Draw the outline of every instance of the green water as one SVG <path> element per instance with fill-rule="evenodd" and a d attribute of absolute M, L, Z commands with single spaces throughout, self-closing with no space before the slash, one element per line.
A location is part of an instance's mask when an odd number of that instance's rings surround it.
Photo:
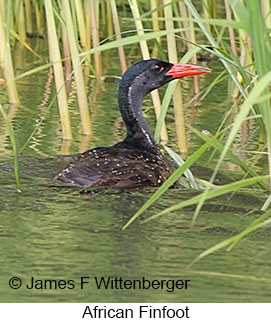
<path fill-rule="evenodd" d="M 140 219 L 124 231 L 120 229 L 156 189 L 151 188 L 123 191 L 92 190 L 88 193 L 65 187 L 53 180 L 54 176 L 68 161 L 59 157 L 64 150 L 74 154 L 88 147 L 112 144 L 124 136 L 123 126 L 119 121 L 119 113 L 117 107 L 117 83 L 100 83 L 90 79 L 88 86 L 88 95 L 93 118 L 94 136 L 88 145 L 80 134 L 80 121 L 73 84 L 69 99 L 72 117 L 74 139 L 70 147 L 64 146 L 61 137 L 57 106 L 53 105 L 44 122 L 20 158 L 22 192 L 18 193 L 15 188 L 12 153 L 5 126 L 1 122 L 0 131 L 0 181 L 0 302 L 270 302 L 271 266 L 270 252 L 271 246 L 270 229 L 258 231 L 244 239 L 230 254 L 223 250 L 206 257 L 187 270 L 188 265 L 204 250 L 244 229 L 260 215 L 259 209 L 263 202 L 263 196 L 255 191 L 244 191 L 231 197 L 224 196 L 205 204 L 194 227 L 190 226 L 194 208 L 186 208 L 143 225 Z M 48 70 L 18 81 L 21 104 L 16 108 L 8 107 L 4 91 L 0 95 L 0 100 L 12 119 L 19 148 L 23 145 L 54 96 L 54 83 Z M 97 289 L 93 277 L 116 277 L 125 280 L 147 279 L 152 280 L 190 280 L 188 288 L 170 292 L 164 289 Z M 227 108 L 226 101 L 221 104 L 221 98 L 227 94 L 227 83 L 219 85 L 216 89 L 199 107 L 194 123 L 195 127 L 213 132 L 221 121 Z M 171 205 L 191 197 L 196 192 L 171 189 L 143 216 L 147 217 Z M 19 74 L 34 67 L 32 54 L 18 51 L 16 71 Z M 30 283 L 32 277 L 37 280 L 62 280 L 62 288 L 42 288 L 28 289 L 26 285 Z M 118 60 L 113 58 L 116 53 L 111 51 L 111 57 L 105 57 L 105 63 L 111 61 L 104 73 L 108 75 L 119 75 Z M 23 281 L 20 289 L 9 288 L 10 277 L 18 277 Z M 195 150 L 202 142 L 189 133 L 190 151 Z M 153 113 L 149 108 L 149 97 L 145 104 L 145 113 L 150 124 L 154 125 Z M 184 81 L 183 86 L 186 97 L 192 96 L 191 81 Z M 170 138 L 174 136 L 172 117 L 168 115 Z M 225 168 L 226 176 L 238 175 L 237 169 Z M 203 77 L 201 83 L 202 89 L 215 75 Z M 89 283 L 80 288 L 80 277 L 89 277 Z M 208 170 L 201 170 L 202 177 L 207 177 Z M 215 61 L 212 67 L 216 70 L 221 68 Z M 186 115 L 189 122 L 191 114 L 187 108 Z M 226 182 L 228 178 L 222 177 L 221 183 Z M 208 159 L 208 154 L 202 163 Z"/>

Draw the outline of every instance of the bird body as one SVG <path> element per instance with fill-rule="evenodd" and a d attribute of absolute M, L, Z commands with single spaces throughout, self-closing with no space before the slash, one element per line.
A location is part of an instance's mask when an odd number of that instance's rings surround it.
<path fill-rule="evenodd" d="M 79 156 L 74 162 L 72 162 L 62 171 L 60 179 L 64 182 L 71 185 L 85 187 L 95 187 L 120 189 L 125 188 L 133 188 L 143 186 L 159 186 L 170 176 L 170 171 L 165 159 L 157 155 L 149 153 L 150 152 L 140 150 L 116 146 L 110 147 L 99 147 L 88 151 Z"/>
<path fill-rule="evenodd" d="M 171 175 L 172 170 L 166 159 L 161 153 L 153 136 L 143 116 L 141 107 L 144 97 L 153 90 L 172 80 L 180 77 L 205 73 L 209 73 L 211 70 L 205 67 L 195 65 L 179 64 L 173 64 L 153 59 L 138 62 L 129 68 L 123 75 L 119 88 L 118 101 L 121 114 L 126 127 L 127 133 L 126 138 L 122 141 L 110 147 L 100 147 L 92 149 L 80 155 L 59 173 L 55 178 L 69 185 L 85 187 L 118 188 L 116 189 L 131 188 L 143 186 L 159 186 Z"/>

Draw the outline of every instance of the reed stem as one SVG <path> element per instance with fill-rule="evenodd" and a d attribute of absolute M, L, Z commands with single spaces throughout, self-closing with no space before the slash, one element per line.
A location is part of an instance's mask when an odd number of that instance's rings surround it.
<path fill-rule="evenodd" d="M 114 26 L 116 37 L 117 40 L 119 40 L 122 38 L 120 28 L 118 16 L 116 4 L 115 0 L 110 0 Z M 125 54 L 123 46 L 119 46 L 118 49 L 121 66 L 122 74 L 126 71 L 127 68 Z"/>
<path fill-rule="evenodd" d="M 90 13 L 91 19 L 92 33 L 92 37 L 93 47 L 98 47 L 100 42 L 99 39 L 99 30 L 97 22 L 96 11 L 94 0 L 90 0 Z M 97 76 L 102 76 L 102 69 L 101 58 L 101 54 L 100 52 L 96 52 L 95 54 L 94 52 L 95 71 Z"/>
<path fill-rule="evenodd" d="M 187 19 L 182 22 L 184 29 L 184 34 L 186 39 L 194 43 L 196 43 L 196 38 L 194 24 L 190 11 L 188 14 L 184 2 L 179 2 L 179 8 L 181 15 L 182 18 Z M 200 91 L 199 80 L 198 76 L 194 76 L 194 82 L 195 94 L 198 95 Z M 196 54 L 192 56 L 191 60 L 193 64 L 197 64 L 197 58 Z M 191 51 L 194 46 L 189 42 L 187 42 L 187 46 L 188 52 L 190 49 Z"/>
<path fill-rule="evenodd" d="M 26 25 L 26 31 L 28 34 L 32 34 L 33 32 L 32 15 L 31 9 L 31 5 L 30 0 L 24 0 L 25 4 L 25 9 Z"/>
<path fill-rule="evenodd" d="M 39 7 L 39 5 L 35 0 L 34 4 L 35 16 L 36 24 L 37 32 L 40 34 L 42 34 L 41 21 L 41 15 Z"/>
<path fill-rule="evenodd" d="M 235 36 L 234 29 L 229 27 L 228 30 L 229 30 L 230 42 L 232 51 L 236 58 L 237 58 L 238 53 L 237 52 L 236 41 Z M 227 20 L 232 20 L 232 15 L 230 5 L 228 4 L 228 0 L 226 0 L 224 1 L 225 5 L 226 15 Z"/>
<path fill-rule="evenodd" d="M 174 111 L 177 140 L 178 146 L 184 160 L 187 156 L 188 151 L 187 147 L 187 143 L 185 127 L 184 110 L 183 105 L 183 101 L 181 89 L 180 82 L 178 82 L 175 89 L 173 96 Z M 176 42 L 174 35 L 168 33 L 167 38 L 168 53 L 169 61 L 173 63 L 177 63 L 178 61 Z M 164 7 L 165 23 L 166 30 L 173 30 L 174 28 L 173 19 L 172 8 L 169 4 L 172 2 L 169 0 L 163 0 Z"/>
<path fill-rule="evenodd" d="M 19 1 L 18 4 L 19 7 L 18 10 L 17 25 L 17 29 L 21 40 L 24 41 L 26 40 L 26 36 L 25 21 L 24 9 L 23 4 L 23 0 L 17 0 Z"/>
<path fill-rule="evenodd" d="M 62 133 L 63 139 L 72 139 L 72 133 L 70 120 L 68 106 L 67 97 L 64 78 L 63 74 L 63 70 L 61 62 L 61 57 L 58 42 L 55 23 L 51 1 L 49 0 L 44 1 L 45 6 L 47 25 L 48 33 L 49 51 L 50 59 L 54 64 L 53 66 L 54 70 L 55 82 L 59 109 L 62 128 Z"/>
<path fill-rule="evenodd" d="M 111 39 L 113 35 L 113 28 L 112 15 L 111 4 L 111 0 L 106 0 L 106 4 L 107 18 L 107 27 L 108 37 Z"/>
<path fill-rule="evenodd" d="M 11 4 L 10 0 L 7 1 L 6 31 L 5 29 L 1 15 L 0 11 L 0 64 L 2 68 L 8 92 L 9 102 L 15 104 L 19 103 L 19 99 L 16 85 L 14 76 L 14 72 L 12 59 L 10 45 L 10 20 L 11 8 Z"/>
<path fill-rule="evenodd" d="M 70 52 L 68 39 L 67 30 L 62 24 L 62 36 L 63 50 L 64 62 L 65 80 L 65 84 L 67 95 L 69 94 L 71 82 L 72 76 L 71 78 L 72 69 L 72 65 L 70 57 Z"/>
<path fill-rule="evenodd" d="M 5 23 L 6 19 L 6 0 L 0 0 L 0 14 L 2 18 L 2 19 Z"/>
<path fill-rule="evenodd" d="M 85 17 L 86 35 L 86 51 L 88 51 L 91 47 L 91 28 L 90 11 L 90 5 L 89 0 L 85 0 L 84 6 L 85 14 L 86 12 Z M 86 61 L 86 65 L 88 65 L 88 67 L 91 63 L 91 55 L 87 55 Z"/>
<path fill-rule="evenodd" d="M 81 0 L 74 0 L 75 4 L 76 13 L 77 17 L 77 23 L 79 34 L 81 44 L 84 49 L 85 50 L 86 50 L 87 38 L 85 19 L 83 11 L 82 2 Z"/>
<path fill-rule="evenodd" d="M 66 23 L 68 38 L 69 44 L 72 60 L 73 67 L 75 80 L 76 84 L 76 88 L 79 106 L 80 110 L 80 114 L 82 126 L 82 131 L 84 135 L 91 135 L 92 133 L 91 120 L 88 105 L 87 98 L 84 81 L 83 74 L 78 53 L 77 44 L 73 26 L 70 7 L 69 2 L 65 0 L 62 0 L 63 11 Z"/>

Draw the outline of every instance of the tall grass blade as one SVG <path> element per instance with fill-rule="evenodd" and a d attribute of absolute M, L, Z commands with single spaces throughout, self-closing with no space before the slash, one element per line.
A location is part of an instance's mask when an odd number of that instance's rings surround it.
<path fill-rule="evenodd" d="M 219 47 L 217 43 L 208 29 L 205 25 L 202 18 L 200 16 L 194 5 L 192 4 L 191 0 L 184 0 L 184 2 L 189 10 L 196 20 L 197 23 L 203 32 L 210 44 L 213 48 L 215 53 L 219 54 L 218 47 L 219 49 Z M 228 63 L 225 56 L 223 55 L 219 55 L 222 60 L 221 60 L 228 72 L 239 91 L 246 99 L 246 94 L 231 67 Z"/>
<path fill-rule="evenodd" d="M 229 150 L 226 153 L 226 157 L 233 163 L 240 166 L 249 176 L 254 177 L 255 177 L 259 176 L 252 168 L 240 159 Z M 213 136 L 211 137 L 203 134 L 197 130 L 190 126 L 188 126 L 195 134 L 206 142 L 211 146 L 212 146 L 219 151 L 222 152 L 224 148 L 224 144 L 221 143 L 217 138 Z M 268 190 L 269 187 L 267 182 L 260 182 L 258 183 L 263 189 Z"/>
<path fill-rule="evenodd" d="M 271 215 L 271 210 L 269 210 L 263 215 L 258 219 L 255 221 L 248 227 L 245 230 L 238 234 L 232 237 L 225 240 L 224 240 L 201 253 L 198 257 L 195 258 L 189 266 L 190 267 L 200 260 L 209 255 L 219 250 L 228 246 L 230 247 L 226 250 L 229 251 L 243 238 L 250 233 L 256 230 L 257 229 L 265 226 L 271 224 L 271 219 L 267 220 Z"/>
<path fill-rule="evenodd" d="M 262 93 L 271 81 L 271 71 L 262 78 L 259 81 L 251 91 L 248 97 L 245 101 L 240 110 L 236 118 L 232 128 L 228 136 L 228 138 L 225 144 L 222 152 L 215 168 L 212 176 L 210 182 L 213 183 L 213 182 L 222 162 L 224 159 L 239 130 L 243 122 L 247 116 L 251 108 L 258 98 Z M 201 208 L 208 194 L 208 187 L 203 194 L 194 214 L 193 223 L 195 222 Z"/>
<path fill-rule="evenodd" d="M 204 195 L 204 200 L 206 200 L 226 194 L 257 183 L 261 181 L 269 179 L 269 176 L 258 176 L 260 177 L 251 178 L 235 182 L 221 186 L 212 190 L 207 190 L 201 194 L 175 205 L 168 208 L 146 219 L 145 222 L 155 219 L 161 216 L 188 206 L 194 205 L 200 202 Z"/>
<path fill-rule="evenodd" d="M 163 194 L 168 190 L 168 188 L 172 186 L 184 172 L 187 169 L 194 163 L 198 160 L 207 149 L 209 146 L 208 144 L 204 144 L 193 154 L 183 163 L 183 165 L 178 168 L 163 184 L 139 210 L 136 213 L 123 227 L 122 229 L 125 229 L 131 224 L 144 212 Z"/>
<path fill-rule="evenodd" d="M 181 156 L 176 153 L 171 149 L 168 147 L 164 145 L 163 146 L 167 152 L 171 157 L 178 165 L 179 167 L 183 165 L 185 161 L 181 158 Z M 191 188 L 197 190 L 199 190 L 200 189 L 196 182 L 196 181 L 190 169 L 186 169 L 183 174 L 186 176 L 190 183 Z"/>
<path fill-rule="evenodd" d="M 256 70 L 258 74 L 260 80 L 266 76 L 271 69 L 271 63 L 270 59 L 271 51 L 270 31 L 268 31 L 263 19 L 262 12 L 261 2 L 259 1 L 247 0 L 247 6 L 249 14 L 249 28 L 248 28 L 252 43 Z M 265 127 L 266 134 L 267 140 L 268 154 L 269 166 L 269 174 L 271 174 L 271 109 L 271 105 L 270 100 L 266 100 L 258 105 L 258 108 L 262 115 Z M 262 95 L 266 95 L 270 92 L 270 88 L 266 84 L 263 88 Z M 271 188 L 271 182 L 270 184 L 270 190 Z M 253 27 L 257 26 L 257 28 Z"/>

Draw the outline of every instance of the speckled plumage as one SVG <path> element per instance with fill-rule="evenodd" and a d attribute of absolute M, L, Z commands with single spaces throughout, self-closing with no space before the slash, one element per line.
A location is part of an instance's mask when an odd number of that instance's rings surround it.
<path fill-rule="evenodd" d="M 147 124 L 142 114 L 141 108 L 143 99 L 149 92 L 176 78 L 185 76 L 183 70 L 189 66 L 190 75 L 205 73 L 210 70 L 206 68 L 197 66 L 189 65 L 173 64 L 154 59 L 138 62 L 128 69 L 123 76 L 120 84 L 118 98 L 120 111 L 127 130 L 126 138 L 122 142 L 110 147 L 99 147 L 88 151 L 79 156 L 62 170 L 55 178 L 69 185 L 85 187 L 118 188 L 116 189 L 129 188 L 133 188 L 143 186 L 160 186 L 172 173 L 168 165 L 168 161 L 163 157 Z M 176 72 L 174 66 L 178 68 Z"/>
<path fill-rule="evenodd" d="M 160 186 L 168 177 L 171 174 L 165 159 L 158 155 L 133 149 L 114 147 L 101 147 L 90 150 L 79 156 L 64 169 L 58 176 L 65 183 L 76 186 L 87 187 L 116 188 L 114 189 L 133 188 L 143 186 Z"/>

